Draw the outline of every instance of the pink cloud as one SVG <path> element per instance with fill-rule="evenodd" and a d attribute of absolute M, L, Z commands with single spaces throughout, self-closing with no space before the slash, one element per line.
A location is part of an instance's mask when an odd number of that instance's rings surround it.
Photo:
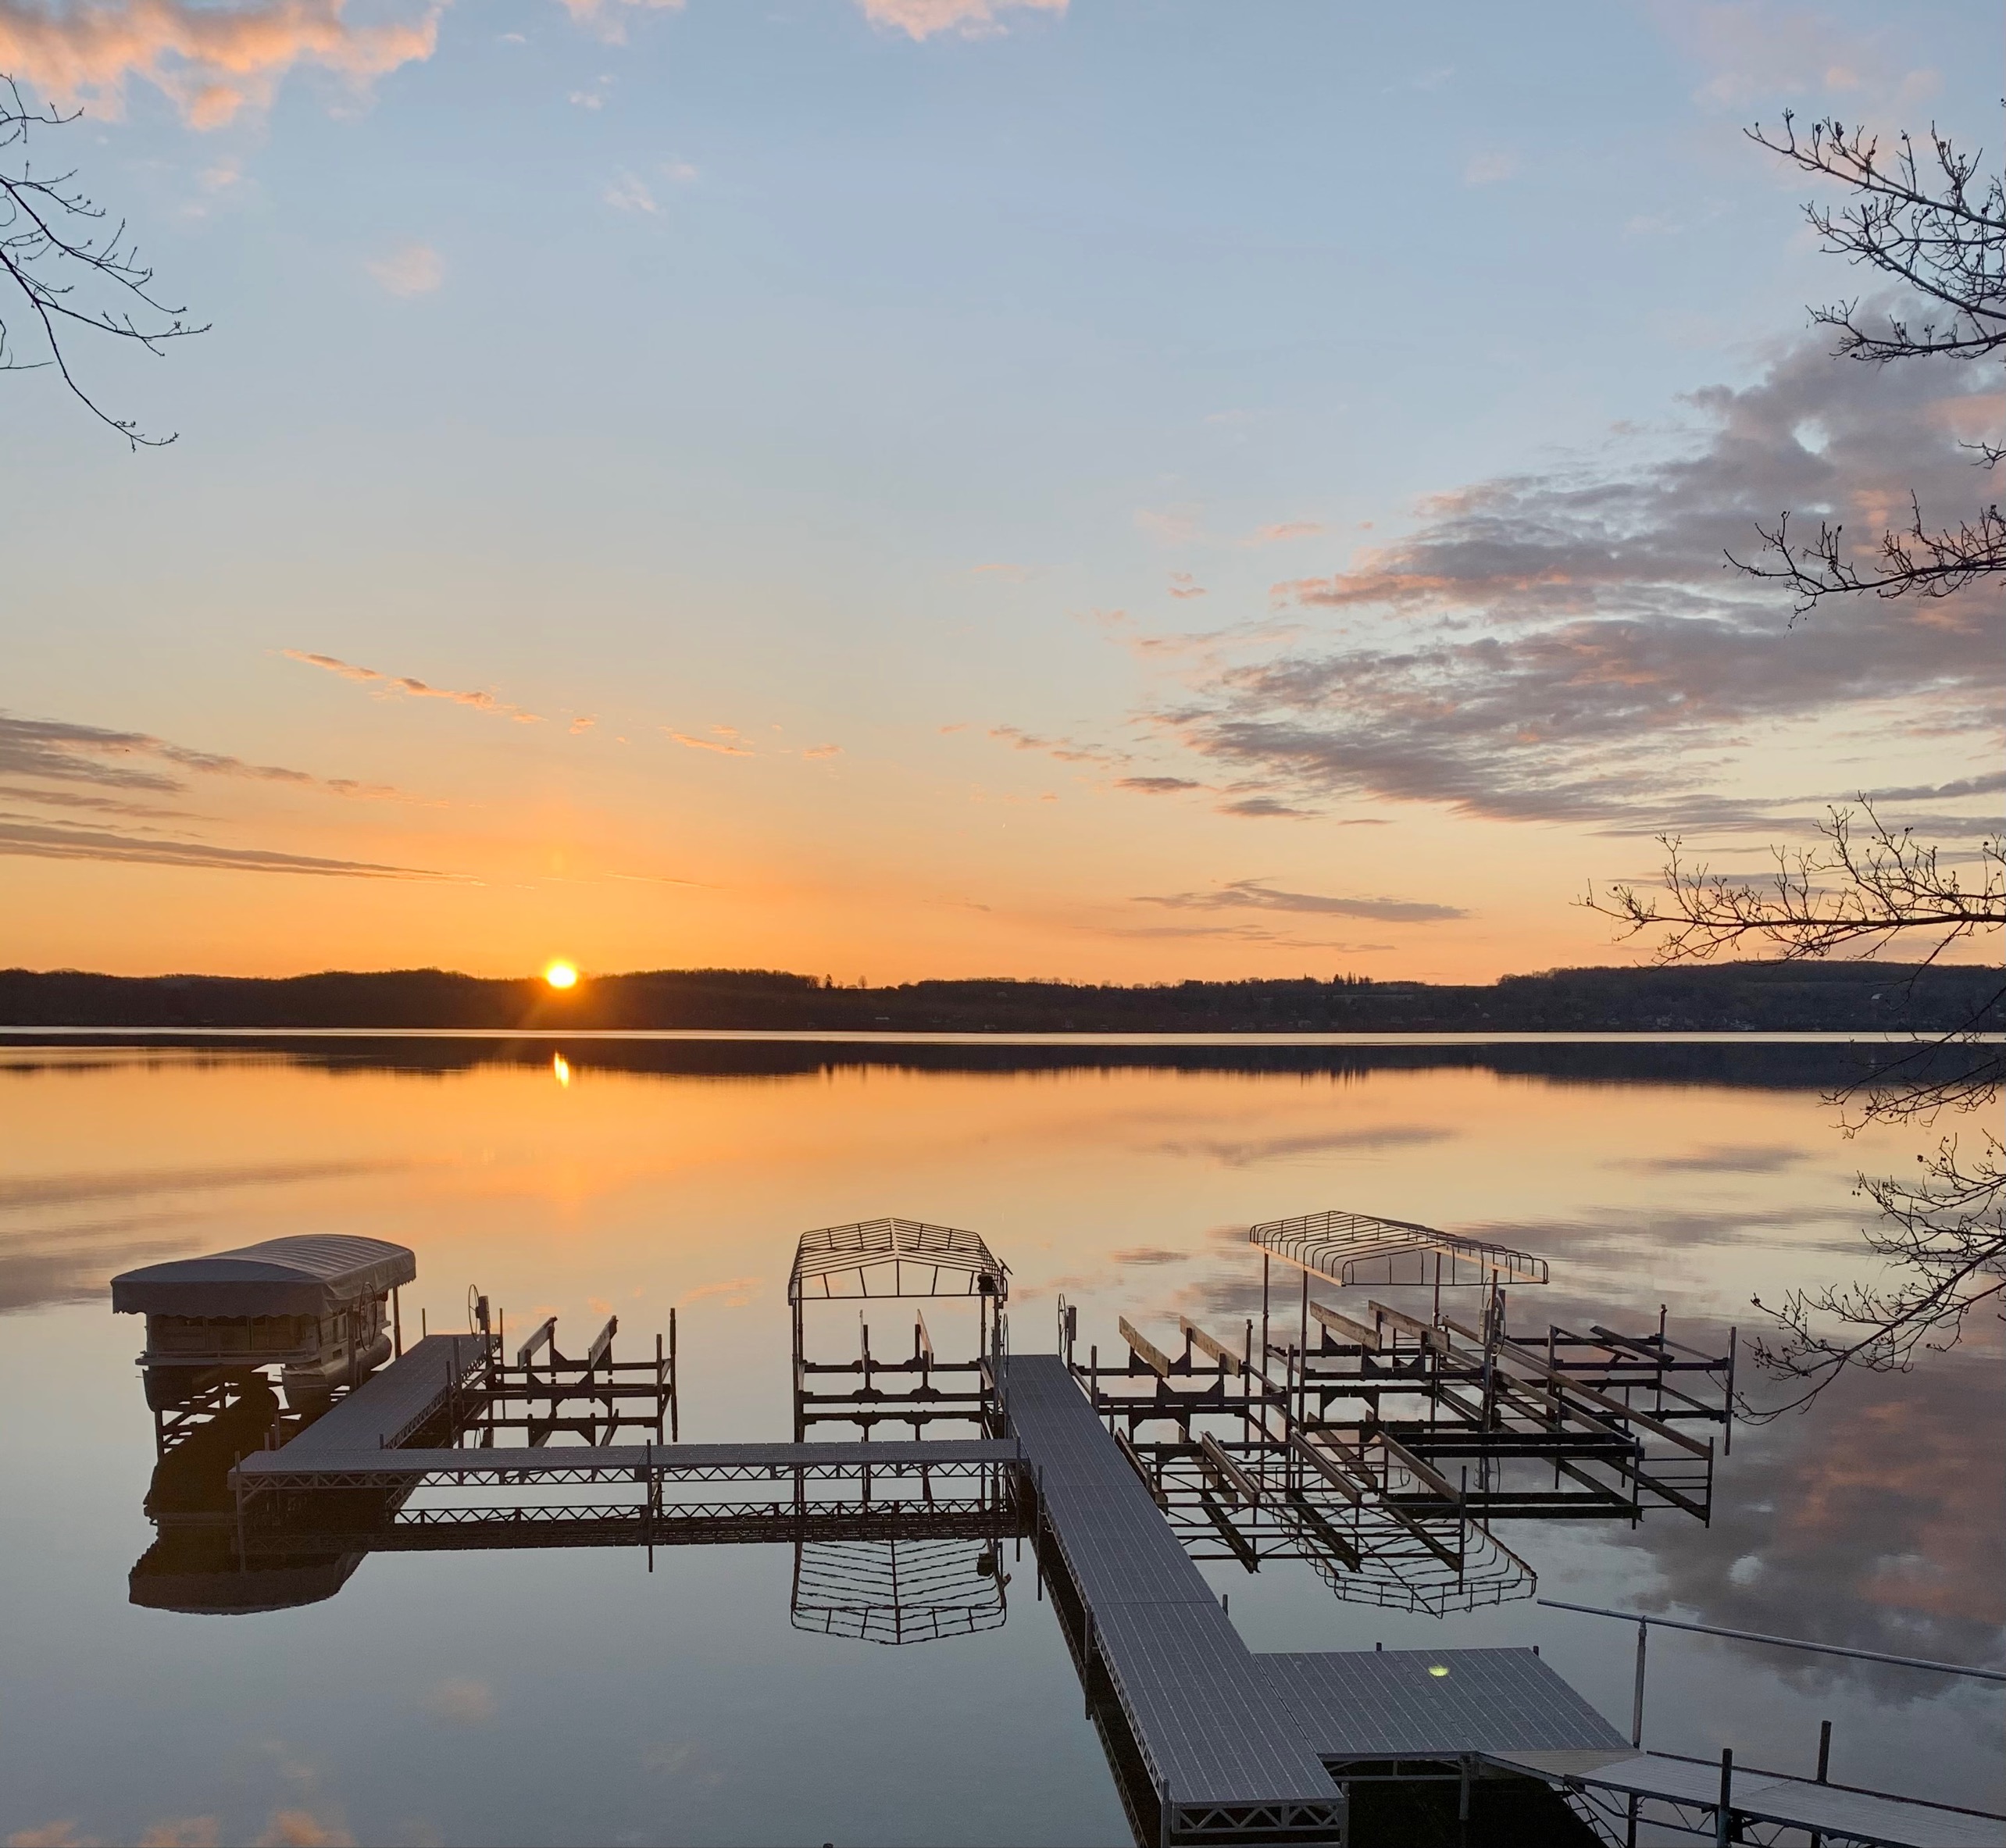
<path fill-rule="evenodd" d="M 1208 594 L 1205 587 L 1198 584 L 1190 573 L 1176 572 L 1170 574 L 1168 587 L 1169 594 L 1174 598 L 1186 600 L 1204 597 Z"/>
<path fill-rule="evenodd" d="M 873 24 L 902 31 L 917 41 L 950 30 L 974 36 L 991 34 L 1005 29 L 998 16 L 1012 9 L 1064 13 L 1069 0 L 858 0 L 865 16 Z"/>
<path fill-rule="evenodd" d="M 381 695 L 439 699 L 525 724 L 542 723 L 541 716 L 501 700 L 488 691 L 442 689 L 409 676 L 391 676 L 324 655 L 287 649 L 280 651 L 286 657 L 359 683 L 373 684 Z"/>
<path fill-rule="evenodd" d="M 666 734 L 675 741 L 689 748 L 734 757 L 748 757 L 756 754 L 748 747 L 730 740 L 709 739 L 686 734 L 664 727 Z M 722 730 L 727 728 L 713 728 Z"/>
<path fill-rule="evenodd" d="M 1266 525 L 1258 528 L 1247 543 L 1256 546 L 1283 542 L 1322 534 L 1326 530 L 1322 522 L 1299 521 Z"/>
<path fill-rule="evenodd" d="M 344 0 L 276 0 L 241 9 L 185 4 L 184 0 L 117 0 L 62 9 L 38 5 L 31 0 L 0 0 L 0 66 L 50 98 L 68 102 L 88 102 L 101 115 L 117 116 L 129 80 L 148 82 L 170 98 L 189 126 L 202 130 L 220 128 L 243 110 L 267 108 L 281 80 L 297 65 L 313 64 L 362 84 L 409 62 L 428 59 L 436 48 L 439 4 L 413 20 L 355 25 L 345 20 Z"/>

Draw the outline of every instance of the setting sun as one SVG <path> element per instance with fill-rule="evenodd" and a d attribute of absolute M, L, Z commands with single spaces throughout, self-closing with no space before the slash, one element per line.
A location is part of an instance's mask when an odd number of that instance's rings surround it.
<path fill-rule="evenodd" d="M 578 979 L 578 972 L 575 966 L 567 961 L 559 960 L 549 963 L 544 972 L 544 979 L 549 986 L 556 990 L 569 990 L 575 986 Z"/>

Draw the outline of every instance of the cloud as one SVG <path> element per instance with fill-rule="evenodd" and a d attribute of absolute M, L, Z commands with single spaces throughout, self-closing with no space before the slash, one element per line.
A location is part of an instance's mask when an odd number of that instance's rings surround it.
<path fill-rule="evenodd" d="M 1196 510 L 1187 506 L 1160 509 L 1138 508 L 1133 516 L 1136 526 L 1165 543 L 1175 545 L 1186 544 L 1195 538 L 1199 532 L 1199 517 Z"/>
<path fill-rule="evenodd" d="M 287 648 L 280 651 L 284 657 L 359 683 L 372 685 L 381 697 L 408 697 L 441 700 L 528 725 L 544 722 L 541 717 L 484 690 L 461 690 L 437 687 L 413 677 L 388 675 L 369 668 L 356 665 L 331 656 Z"/>
<path fill-rule="evenodd" d="M 47 8 L 26 0 L 0 0 L 0 68 L 61 102 L 88 103 L 99 116 L 117 116 L 130 80 L 148 82 L 170 98 L 187 124 L 201 130 L 221 127 L 244 110 L 266 108 L 286 73 L 302 63 L 330 70 L 359 87 L 409 62 L 427 60 L 435 50 L 441 5 L 433 5 L 414 20 L 355 25 L 346 21 L 344 0 L 280 0 L 240 8 L 185 3 L 185 0 L 112 0 L 108 3 Z"/>
<path fill-rule="evenodd" d="M 1361 1129 L 1305 1133 L 1250 1140 L 1205 1139 L 1170 1141 L 1157 1145 L 1158 1152 L 1186 1157 L 1203 1157 L 1232 1168 L 1244 1168 L 1266 1161 L 1330 1153 L 1373 1153 L 1388 1149 L 1428 1146 L 1455 1139 L 1456 1132 L 1435 1126 L 1394 1125 Z"/>
<path fill-rule="evenodd" d="M 220 1819 L 212 1814 L 171 1819 L 148 1825 L 139 1838 L 137 1848 L 220 1848 L 221 1828 Z"/>
<path fill-rule="evenodd" d="M 1847 104 L 1850 116 L 1864 105 L 1880 112 L 1907 110 L 1933 94 L 1940 83 L 1936 70 L 1910 64 L 1904 52 L 1913 36 L 1886 29 L 1864 36 L 1847 33 L 1828 18 L 1800 7 L 1786 9 L 1761 0 L 1725 0 L 1725 3 L 1696 4 L 1694 0 L 1654 0 L 1650 12 L 1659 29 L 1683 52 L 1710 72 L 1694 98 L 1707 108 L 1739 112 L 1763 102 L 1809 98 Z"/>
<path fill-rule="evenodd" d="M 1251 546 L 1262 546 L 1319 535 L 1326 530 L 1322 522 L 1300 521 L 1266 525 L 1259 528 L 1243 543 Z"/>
<path fill-rule="evenodd" d="M 0 854 L 64 860 L 139 863 L 196 869 L 393 879 L 434 879 L 445 876 L 435 872 L 387 864 L 296 854 L 272 850 L 234 848 L 123 833 L 113 830 L 58 827 L 0 819 Z"/>
<path fill-rule="evenodd" d="M 1251 909 L 1358 918 L 1388 923 L 1420 923 L 1462 919 L 1469 915 L 1461 908 L 1428 902 L 1384 898 L 1354 898 L 1297 893 L 1274 889 L 1258 879 L 1233 882 L 1213 891 L 1137 897 L 1133 902 L 1182 910 Z"/>
<path fill-rule="evenodd" d="M 433 1718 L 448 1725 L 475 1727 L 493 1720 L 498 1707 L 493 1689 L 487 1682 L 473 1677 L 459 1676 L 444 1679 L 435 1684 L 425 1696 L 424 1706 Z"/>
<path fill-rule="evenodd" d="M 596 715 L 581 715 L 573 718 L 566 729 L 570 735 L 580 735 L 593 730 L 599 722 Z"/>
<path fill-rule="evenodd" d="M 13 1832 L 6 1839 L 7 1848 L 102 1848 L 98 1839 L 79 1835 L 74 1821 L 60 1820 Z"/>
<path fill-rule="evenodd" d="M 676 1299 L 676 1307 L 682 1308 L 698 1301 L 722 1297 L 726 1308 L 745 1307 L 753 1300 L 763 1284 L 763 1277 L 749 1275 L 738 1276 L 698 1286 L 684 1293 Z"/>
<path fill-rule="evenodd" d="M 1017 10 L 1064 13 L 1069 0 L 856 0 L 865 16 L 874 25 L 905 32 L 910 38 L 919 41 L 942 32 L 957 31 L 966 36 L 987 36 L 1005 30 L 1001 15 Z"/>
<path fill-rule="evenodd" d="M 1519 169 L 1518 156 L 1508 152 L 1493 151 L 1476 153 L 1468 161 L 1463 173 L 1466 184 L 1478 186 L 1497 184 L 1513 177 Z"/>
<path fill-rule="evenodd" d="M 969 575 L 992 576 L 1004 582 L 1019 583 L 1026 581 L 1032 576 L 1032 567 L 1009 562 L 991 562 L 970 566 Z"/>
<path fill-rule="evenodd" d="M 1735 1145 L 1718 1144 L 1703 1147 L 1676 1156 L 1628 1158 L 1608 1164 L 1612 1166 L 1645 1173 L 1675 1173 L 1678 1172 L 1751 1174 L 1779 1172 L 1806 1159 L 1802 1151 L 1783 1145 Z"/>
<path fill-rule="evenodd" d="M 1059 761 L 1071 763 L 1093 763 L 1112 765 L 1128 762 L 1126 754 L 1106 748 L 1083 744 L 1071 740 L 1051 738 L 1029 733 L 1017 726 L 1005 725 L 990 727 L 987 735 L 991 738 L 1009 744 L 1014 749 L 1045 753 Z"/>
<path fill-rule="evenodd" d="M 625 27 L 619 9 L 681 11 L 685 0 L 612 0 L 612 5 L 606 0 L 561 0 L 575 23 L 594 28 L 601 37 L 611 44 L 624 41 Z M 587 105 L 595 109 L 600 105 L 596 100 Z M 577 102 L 582 99 L 575 94 L 570 99 Z"/>
<path fill-rule="evenodd" d="M 130 761 L 142 757 L 202 774 L 301 786 L 348 797 L 383 798 L 398 794 L 390 786 L 362 783 L 352 779 L 327 779 L 289 767 L 255 764 L 228 755 L 198 751 L 148 734 L 97 727 L 64 721 L 21 719 L 0 713 L 0 775 L 145 793 L 179 794 L 187 787 L 181 779 Z M 56 801 L 66 806 L 87 805 L 87 797 L 69 792 L 45 797 L 37 794 L 31 799 Z"/>
<path fill-rule="evenodd" d="M 1222 642 L 1194 676 L 1194 700 L 1153 717 L 1197 754 L 1307 797 L 1359 794 L 1433 804 L 1482 817 L 1588 820 L 1614 832 L 1777 826 L 1773 799 L 1734 797 L 1711 787 L 1753 728 L 1856 712 L 1883 730 L 1897 722 L 1952 737 L 1990 733 L 2006 681 L 1993 612 L 1975 592 L 1936 601 L 1864 601 L 1791 624 L 1787 598 L 1728 568 L 1722 550 L 1756 551 L 1755 526 L 1790 507 L 1802 519 L 1833 518 L 1870 545 L 1886 523 L 1904 518 L 1911 484 L 1938 519 L 1965 514 L 1981 487 L 1960 441 L 2006 409 L 2006 400 L 1969 389 L 1976 373 L 1842 365 L 1811 337 L 1782 351 L 1753 384 L 1692 394 L 1705 424 L 1676 448 L 1619 468 L 1603 459 L 1483 482 L 1429 501 L 1415 532 L 1331 575 L 1276 584 L 1278 602 L 1346 619 L 1339 637 L 1293 640 L 1265 656 L 1235 658 Z"/>
<path fill-rule="evenodd" d="M 1255 796 L 1240 798 L 1218 805 L 1221 813 L 1251 818 L 1305 819 L 1315 819 L 1315 810 L 1292 804 L 1270 796 Z"/>
<path fill-rule="evenodd" d="M 384 257 L 367 261 L 366 266 L 370 274 L 387 291 L 402 298 L 434 292 L 442 286 L 445 273 L 444 259 L 436 248 L 423 242 L 408 241 Z"/>
<path fill-rule="evenodd" d="M 1168 776 L 1126 776 L 1117 780 L 1116 787 L 1152 794 L 1163 794 L 1205 787 L 1203 783 L 1191 779 Z"/>
<path fill-rule="evenodd" d="M 811 761 L 828 760 L 842 755 L 843 747 L 834 743 L 803 749 L 801 754 L 805 759 Z"/>
<path fill-rule="evenodd" d="M 356 1848 L 356 1838 L 343 1827 L 323 1821 L 305 1809 L 282 1809 L 273 1811 L 258 1841 L 257 1848 Z"/>
<path fill-rule="evenodd" d="M 601 194 L 605 203 L 617 209 L 651 215 L 658 213 L 659 208 L 653 194 L 643 180 L 630 171 L 623 169 Z"/>
<path fill-rule="evenodd" d="M 666 735 L 686 747 L 732 757 L 749 757 L 758 754 L 736 740 L 736 734 L 730 732 L 728 728 L 713 728 L 726 734 L 721 738 L 705 738 L 687 734 L 664 727 Z"/>
<path fill-rule="evenodd" d="M 1110 1253 L 1111 1261 L 1117 1265 L 1153 1266 L 1183 1263 L 1190 1261 L 1190 1254 L 1184 1252 L 1149 1247 L 1138 1247 Z"/>
<path fill-rule="evenodd" d="M 1174 598 L 1185 600 L 1202 598 L 1208 594 L 1206 588 L 1198 583 L 1190 573 L 1180 571 L 1170 574 L 1168 587 L 1169 595 Z"/>

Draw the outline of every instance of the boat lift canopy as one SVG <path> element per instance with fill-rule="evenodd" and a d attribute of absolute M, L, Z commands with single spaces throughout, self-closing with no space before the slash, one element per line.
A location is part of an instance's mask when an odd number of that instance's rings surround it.
<path fill-rule="evenodd" d="M 166 1261 L 127 1272 L 112 1279 L 114 1311 L 212 1320 L 294 1315 L 330 1316 L 359 1300 L 376 1298 L 416 1278 L 416 1255 L 408 1248 L 384 1240 L 352 1235 L 321 1234 L 281 1237 L 211 1255 Z"/>
<path fill-rule="evenodd" d="M 1509 1247 L 1419 1225 L 1338 1210 L 1253 1225 L 1248 1240 L 1276 1256 L 1344 1286 L 1358 1283 L 1442 1285 L 1547 1283 L 1549 1268 L 1545 1260 Z"/>

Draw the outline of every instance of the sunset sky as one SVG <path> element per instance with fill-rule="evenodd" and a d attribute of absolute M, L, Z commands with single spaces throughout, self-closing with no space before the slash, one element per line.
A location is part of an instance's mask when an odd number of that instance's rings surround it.
<path fill-rule="evenodd" d="M 180 440 L 136 455 L 38 371 L 0 376 L 7 563 L 0 722 L 0 964 L 252 973 L 437 964 L 489 974 L 726 964 L 858 977 L 1361 974 L 1453 979 L 1629 957 L 1574 901 L 1590 883 L 1652 876 L 1663 830 L 1739 869 L 1860 790 L 1959 850 L 1997 824 L 2001 677 L 1995 612 L 1976 598 L 1814 615 L 1724 568 L 1786 506 L 1872 531 L 1917 489 L 1944 519 L 1969 512 L 1986 484 L 1958 443 L 2006 423 L 1996 370 L 1870 369 L 1833 359 L 1804 309 L 1869 287 L 1804 231 L 1805 184 L 1740 132 L 1784 110 L 1948 132 L 2000 155 L 1995 4 L 1377 5 L 1276 0 L 565 0 L 0 2 L 0 70 L 87 116 L 34 144 L 134 224 L 167 296 L 213 328 L 158 359 L 74 342 L 79 376 L 115 412 Z"/>

